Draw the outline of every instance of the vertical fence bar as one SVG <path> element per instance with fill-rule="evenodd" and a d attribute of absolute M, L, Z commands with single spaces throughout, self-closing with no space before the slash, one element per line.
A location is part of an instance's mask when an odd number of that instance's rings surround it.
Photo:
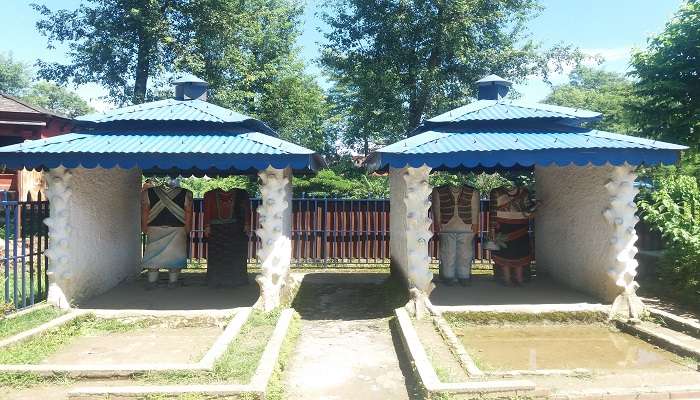
<path fill-rule="evenodd" d="M 21 285 L 22 307 L 27 307 L 26 282 L 26 236 L 24 219 L 25 219 L 25 203 L 18 203 L 19 218 L 21 221 L 19 231 L 21 238 Z"/>
<path fill-rule="evenodd" d="M 35 304 L 35 292 L 34 287 L 35 283 L 34 276 L 34 262 L 35 252 L 34 241 L 35 231 L 36 217 L 34 212 L 35 208 L 35 204 L 32 200 L 29 204 L 29 214 L 28 218 L 30 222 L 31 230 L 29 233 L 29 244 L 30 252 L 29 265 L 30 287 L 30 304 Z"/>
<path fill-rule="evenodd" d="M 43 220 L 45 217 L 42 211 L 42 195 L 40 191 L 37 198 L 36 209 L 37 218 L 41 221 L 37 225 L 36 251 L 37 275 L 37 290 L 40 298 L 43 298 L 42 283 L 42 259 L 43 251 L 41 239 L 44 227 Z"/>
<path fill-rule="evenodd" d="M 8 210 L 8 192 L 3 190 L 2 197 L 2 207 L 4 214 L 4 234 L 5 238 L 4 257 L 4 302 L 8 304 L 10 297 L 10 277 L 9 279 L 10 272 L 9 268 L 10 260 L 9 252 L 10 246 L 9 236 L 10 230 L 10 214 Z"/>
<path fill-rule="evenodd" d="M 12 259 L 13 261 L 13 297 L 15 308 L 19 308 L 19 299 L 18 266 L 18 243 L 19 227 L 18 208 L 18 204 L 14 201 L 12 207 L 14 223 L 13 226 L 13 241 L 12 239 L 13 255 Z"/>

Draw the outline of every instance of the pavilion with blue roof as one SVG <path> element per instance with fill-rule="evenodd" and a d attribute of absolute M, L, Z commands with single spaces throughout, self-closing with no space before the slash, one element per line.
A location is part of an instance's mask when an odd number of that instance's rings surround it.
<path fill-rule="evenodd" d="M 140 272 L 141 245 L 140 238 L 140 195 L 142 174 L 170 176 L 256 174 L 260 177 L 262 203 L 259 209 L 261 226 L 256 232 L 261 239 L 261 248 L 258 252 L 262 268 L 257 280 L 261 288 L 259 304 L 264 310 L 276 307 L 284 296 L 291 257 L 291 174 L 313 172 L 324 165 L 323 159 L 313 151 L 279 138 L 276 132 L 261 121 L 207 102 L 208 83 L 190 74 L 175 80 L 175 98 L 120 108 L 105 112 L 78 117 L 76 132 L 0 148 L 0 161 L 11 168 L 44 170 L 46 174 L 51 217 L 44 222 L 49 226 L 50 246 L 46 253 L 49 260 L 49 302 L 65 307 L 76 301 L 102 293 Z"/>
<path fill-rule="evenodd" d="M 429 213 L 431 188 L 429 182 L 430 171 L 495 171 L 507 169 L 526 169 L 534 171 L 537 198 L 540 204 L 535 217 L 537 271 L 546 273 L 559 282 L 610 303 L 617 298 L 615 309 L 624 315 L 634 295 L 636 270 L 635 224 L 638 220 L 634 198 L 638 191 L 634 185 L 636 167 L 677 163 L 684 146 L 591 129 L 585 124 L 603 118 L 599 112 L 508 99 L 507 95 L 512 83 L 494 74 L 477 81 L 479 98 L 471 103 L 424 121 L 405 139 L 381 148 L 368 156 L 367 165 L 374 170 L 389 171 L 391 184 L 391 245 L 392 263 L 406 277 L 413 290 L 415 304 L 430 303 L 428 298 L 434 286 L 429 268 L 428 242 L 431 237 Z"/>

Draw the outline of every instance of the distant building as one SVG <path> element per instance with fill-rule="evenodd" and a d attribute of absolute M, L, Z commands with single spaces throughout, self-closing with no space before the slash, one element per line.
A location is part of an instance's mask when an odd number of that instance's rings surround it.
<path fill-rule="evenodd" d="M 24 142 L 26 140 L 33 140 L 46 138 L 70 132 L 73 126 L 73 122 L 70 118 L 28 103 L 7 94 L 0 93 L 0 147 Z M 36 171 L 21 170 L 17 171 L 5 169 L 0 160 L 0 191 L 10 190 L 18 192 L 20 200 L 27 200 L 27 193 L 31 194 L 32 199 L 36 199 L 39 192 L 44 190 L 45 185 L 41 173 Z"/>

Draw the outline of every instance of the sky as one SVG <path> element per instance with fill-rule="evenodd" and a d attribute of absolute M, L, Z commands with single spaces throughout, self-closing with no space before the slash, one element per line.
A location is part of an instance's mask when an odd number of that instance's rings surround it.
<path fill-rule="evenodd" d="M 546 48 L 558 43 L 572 44 L 590 55 L 599 54 L 607 60 L 600 66 L 607 70 L 625 73 L 628 69 L 629 58 L 633 48 L 643 48 L 649 35 L 661 32 L 665 23 L 679 6 L 683 0 L 540 0 L 544 8 L 529 24 L 532 39 Z M 0 52 L 6 53 L 10 52 L 15 59 L 33 65 L 37 60 L 66 62 L 65 45 L 52 50 L 46 49 L 46 40 L 36 29 L 37 13 L 31 8 L 30 3 L 46 4 L 50 9 L 64 8 L 72 9 L 78 6 L 82 0 L 0 0 L 0 9 L 3 19 L 0 25 Z M 298 43 L 302 57 L 306 61 L 309 72 L 320 73 L 316 60 L 323 37 L 321 32 L 325 27 L 319 16 L 325 0 L 307 0 L 303 21 L 303 30 Z M 539 101 L 545 98 L 550 91 L 550 87 L 540 79 L 534 77 L 515 87 L 525 100 Z M 99 99 L 106 92 L 97 85 L 84 85 L 77 89 L 78 93 L 89 101 L 98 110 L 109 108 L 109 104 Z M 566 75 L 556 75 L 551 78 L 554 84 L 566 83 Z"/>

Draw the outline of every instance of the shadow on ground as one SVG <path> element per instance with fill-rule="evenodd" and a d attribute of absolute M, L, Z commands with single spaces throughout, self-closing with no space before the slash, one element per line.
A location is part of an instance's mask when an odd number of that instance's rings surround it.
<path fill-rule="evenodd" d="M 304 276 L 298 292 L 292 305 L 304 320 L 355 320 L 383 318 L 392 316 L 395 308 L 405 305 L 408 299 L 406 290 L 399 281 L 386 274 L 373 273 L 369 274 L 358 273 L 346 274 L 322 273 L 311 273 Z"/>
<path fill-rule="evenodd" d="M 473 275 L 471 286 L 463 287 L 459 285 L 449 286 L 439 282 L 429 298 L 434 305 L 443 306 L 476 305 L 532 304 L 561 304 L 584 303 L 600 303 L 596 299 L 560 284 L 545 275 L 538 276 L 518 287 L 505 286 L 495 281 L 491 275 Z"/>
<path fill-rule="evenodd" d="M 232 308 L 252 306 L 259 296 L 259 287 L 255 280 L 255 274 L 249 274 L 249 284 L 233 288 L 211 288 L 207 286 L 205 272 L 182 271 L 178 287 L 168 289 L 167 282 L 167 274 L 161 272 L 161 277 L 156 288 L 147 291 L 146 274 L 141 274 L 137 279 L 123 283 L 105 293 L 78 303 L 79 308 L 111 309 L 188 310 L 228 309 Z"/>

